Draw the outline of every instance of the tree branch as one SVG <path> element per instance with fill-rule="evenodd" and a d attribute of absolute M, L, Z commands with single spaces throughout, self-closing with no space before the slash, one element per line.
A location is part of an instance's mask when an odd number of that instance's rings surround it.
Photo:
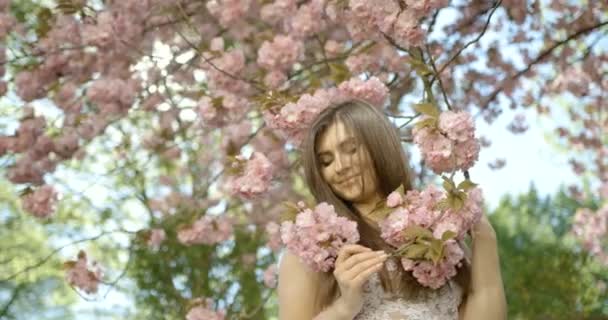
<path fill-rule="evenodd" d="M 570 41 L 580 36 L 588 33 L 594 30 L 602 27 L 608 25 L 608 21 L 604 21 L 589 27 L 583 28 L 577 31 L 566 38 L 560 41 L 556 42 L 551 46 L 542 52 L 531 62 L 523 69 L 509 77 L 507 77 L 502 81 L 501 85 L 494 89 L 484 104 L 480 106 L 480 110 L 486 109 L 493 100 L 495 100 L 499 93 L 503 91 L 504 83 L 511 81 L 518 78 L 529 71 L 530 71 L 533 66 L 537 64 L 543 60 L 552 53 L 556 49 L 560 47 Z"/>
<path fill-rule="evenodd" d="M 0 280 L 0 282 L 6 282 L 13 279 L 19 275 L 25 273 L 46 263 L 53 256 L 65 248 L 73 245 L 85 242 L 96 240 L 102 237 L 110 234 L 119 233 L 128 233 L 132 234 L 136 232 L 120 229 L 119 230 L 107 231 L 102 232 L 96 236 L 88 238 L 80 239 L 70 243 L 64 245 L 57 248 L 45 257 L 41 259 L 37 262 L 33 264 L 28 266 L 20 271 L 14 273 L 6 278 Z"/>
<path fill-rule="evenodd" d="M 491 18 L 498 7 L 501 3 L 501 0 L 496 1 L 491 10 L 480 34 L 476 38 L 472 40 L 467 43 L 460 49 L 443 65 L 432 79 L 431 78 L 430 84 L 432 85 L 435 80 L 440 77 L 440 75 L 459 55 L 467 48 L 471 45 L 479 41 L 486 31 L 489 25 Z"/>

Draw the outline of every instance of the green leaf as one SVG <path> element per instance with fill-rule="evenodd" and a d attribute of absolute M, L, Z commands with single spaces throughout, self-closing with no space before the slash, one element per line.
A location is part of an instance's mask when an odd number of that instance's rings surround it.
<path fill-rule="evenodd" d="M 417 121 L 415 125 L 417 127 L 415 128 L 421 129 L 426 127 L 433 128 L 437 128 L 438 124 L 437 119 L 432 117 L 425 117 L 424 119 Z"/>
<path fill-rule="evenodd" d="M 468 179 L 467 179 L 463 181 L 457 186 L 457 190 L 458 189 L 465 191 L 468 191 L 476 187 L 477 185 L 470 180 Z"/>
<path fill-rule="evenodd" d="M 444 176 L 442 176 L 443 181 L 444 179 L 443 185 L 444 189 L 449 193 L 456 189 L 455 182 L 454 184 L 453 180 Z"/>
<path fill-rule="evenodd" d="M 448 230 L 442 234 L 441 240 L 444 242 L 453 238 L 456 236 L 456 233 L 452 231 Z"/>
<path fill-rule="evenodd" d="M 430 245 L 430 249 L 427 253 L 425 257 L 426 258 L 432 261 L 436 264 L 437 263 L 442 259 L 444 252 L 444 245 L 440 240 L 434 239 Z"/>
<path fill-rule="evenodd" d="M 351 74 L 348 68 L 342 63 L 329 63 L 330 70 L 331 74 L 331 78 L 333 79 L 335 83 L 340 83 L 347 80 L 351 78 Z"/>
<path fill-rule="evenodd" d="M 51 21 L 53 18 L 53 14 L 50 9 L 46 8 L 42 8 L 37 14 L 37 18 L 38 24 L 35 29 L 36 34 L 38 38 L 38 39 L 43 38 L 50 31 L 51 27 Z"/>
<path fill-rule="evenodd" d="M 405 194 L 405 188 L 403 184 L 401 184 L 395 191 L 399 193 L 400 195 L 404 196 Z"/>
<path fill-rule="evenodd" d="M 414 104 L 413 108 L 416 112 L 429 116 L 433 118 L 438 118 L 440 114 L 440 112 L 438 108 L 433 104 L 428 102 L 423 102 L 425 103 L 420 103 Z"/>
<path fill-rule="evenodd" d="M 429 250 L 429 247 L 425 245 L 419 244 L 413 244 L 409 246 L 408 246 L 405 252 L 404 256 L 410 259 L 423 259 Z"/>
<path fill-rule="evenodd" d="M 66 15 L 73 14 L 78 12 L 83 8 L 84 4 L 77 5 L 79 4 L 74 3 L 70 0 L 58 0 L 57 3 L 56 9 L 57 9 L 62 13 Z"/>
<path fill-rule="evenodd" d="M 433 73 L 431 69 L 423 62 L 419 60 L 415 59 L 409 60 L 412 67 L 417 73 L 417 74 L 421 76 L 425 76 L 429 75 Z"/>
<path fill-rule="evenodd" d="M 300 208 L 295 204 L 291 202 L 287 201 L 286 201 L 281 204 L 285 207 L 285 211 L 282 212 L 281 217 L 281 222 L 289 221 L 293 221 L 297 218 L 296 217 L 300 211 Z"/>
<path fill-rule="evenodd" d="M 435 205 L 435 209 L 440 210 L 448 210 L 446 209 L 450 208 L 450 204 L 447 198 L 442 200 L 441 200 Z"/>
<path fill-rule="evenodd" d="M 448 197 L 448 200 L 450 204 L 450 208 L 451 208 L 456 211 L 458 211 L 463 208 L 464 203 L 463 199 L 454 194 L 450 194 Z"/>
<path fill-rule="evenodd" d="M 419 226 L 413 225 L 414 226 L 407 227 L 402 233 L 403 237 L 406 239 L 427 238 L 431 238 L 433 237 L 432 232 L 425 228 Z"/>

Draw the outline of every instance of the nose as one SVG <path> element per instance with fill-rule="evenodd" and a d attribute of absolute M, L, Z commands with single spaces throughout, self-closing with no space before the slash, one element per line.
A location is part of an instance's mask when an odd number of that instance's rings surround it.
<path fill-rule="evenodd" d="M 350 167 L 350 162 L 348 158 L 343 155 L 338 155 L 335 162 L 336 164 L 334 168 L 335 169 L 335 173 L 339 176 L 343 176 L 348 171 Z"/>

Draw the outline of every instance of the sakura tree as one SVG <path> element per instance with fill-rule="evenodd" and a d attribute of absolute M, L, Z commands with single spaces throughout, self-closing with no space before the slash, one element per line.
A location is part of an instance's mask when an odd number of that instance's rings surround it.
<path fill-rule="evenodd" d="M 419 144 L 427 164 L 414 168 L 429 181 L 425 166 L 438 173 L 462 172 L 466 180 L 472 179 L 467 170 L 477 162 L 480 142 L 467 129 L 479 118 L 492 123 L 504 109 L 533 110 L 549 119 L 564 112 L 574 120 L 558 126 L 559 142 L 593 156 L 591 162 L 572 152 L 574 170 L 586 174 L 606 202 L 608 118 L 605 100 L 607 55 L 608 5 L 600 0 L 582 4 L 560 1 L 334 0 L 240 0 L 180 1 L 152 0 L 96 1 L 92 0 L 20 1 L 0 0 L 0 110 L 4 118 L 0 140 L 3 174 L 20 194 L 23 209 L 48 226 L 48 231 L 78 236 L 54 253 L 69 256 L 64 264 L 67 282 L 86 299 L 98 300 L 125 282 L 149 317 L 198 319 L 267 319 L 272 309 L 273 280 L 280 246 L 277 227 L 284 200 L 311 199 L 303 184 L 298 148 L 307 125 L 324 107 L 351 98 L 362 99 L 378 107 L 401 128 L 405 148 Z M 24 277 L 44 259 L 0 278 L 5 282 Z M 508 129 L 515 134 L 526 130 L 526 118 L 517 115 Z M 584 246 L 605 258 L 606 242 Z M 598 218 L 586 214 L 576 221 L 584 229 Z M 94 227 L 78 227 L 83 218 Z M 454 167 L 447 161 L 455 156 L 460 160 Z M 112 257 L 104 248 L 115 245 Z M 448 150 L 452 156 L 440 158 Z"/>

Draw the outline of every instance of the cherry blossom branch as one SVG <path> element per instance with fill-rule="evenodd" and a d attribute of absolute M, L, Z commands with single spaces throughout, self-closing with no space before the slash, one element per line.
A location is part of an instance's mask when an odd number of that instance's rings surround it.
<path fill-rule="evenodd" d="M 107 297 L 110 292 L 116 285 L 126 274 L 128 270 L 131 265 L 133 258 L 133 245 L 132 245 L 130 246 L 129 247 L 129 254 L 127 262 L 124 268 L 117 278 L 110 282 L 101 282 L 103 283 L 109 286 L 107 290 L 103 296 L 104 300 Z"/>
<path fill-rule="evenodd" d="M 343 60 L 349 57 L 359 46 L 364 45 L 357 53 L 361 53 L 366 51 L 376 44 L 372 42 L 363 45 L 364 42 L 359 42 L 353 46 L 342 55 L 337 56 L 332 58 L 324 59 L 315 61 L 304 67 L 296 71 L 292 74 L 288 76 L 288 80 L 290 80 L 315 66 L 323 64 L 327 64 L 330 62 Z"/>
<path fill-rule="evenodd" d="M 12 274 L 6 278 L 0 280 L 0 282 L 6 282 L 11 280 L 24 273 L 41 266 L 50 260 L 49 259 L 62 250 L 67 247 L 81 243 L 92 241 L 96 240 L 107 235 L 117 233 L 122 233 L 135 234 L 135 232 L 122 229 L 118 229 L 116 230 L 108 231 L 104 231 L 97 235 L 92 237 L 80 239 L 69 243 L 59 247 L 55 249 L 49 254 L 35 263 L 26 267 L 20 271 L 16 272 Z"/>
<path fill-rule="evenodd" d="M 472 40 L 467 43 L 461 48 L 444 64 L 430 81 L 431 86 L 435 80 L 435 79 L 439 78 L 441 74 L 460 54 L 471 45 L 477 42 L 481 39 L 485 33 L 489 25 L 491 18 L 498 7 L 501 3 L 502 0 L 497 0 L 494 4 L 489 14 L 481 32 L 476 38 Z"/>
<path fill-rule="evenodd" d="M 429 56 L 429 60 L 434 74 L 433 78 L 438 80 L 439 85 L 444 101 L 445 102 L 448 109 L 448 110 L 452 110 L 452 107 L 447 96 L 446 91 L 439 73 L 437 70 L 431 51 L 427 43 L 426 48 Z M 430 85 L 432 86 L 433 81 L 431 78 Z"/>
<path fill-rule="evenodd" d="M 594 30 L 602 27 L 608 25 L 608 21 L 604 21 L 595 25 L 583 28 L 570 35 L 564 39 L 560 41 L 556 42 L 551 46 L 542 52 L 532 61 L 523 69 L 509 77 L 505 77 L 501 85 L 495 88 L 483 105 L 479 106 L 481 110 L 486 109 L 493 100 L 495 100 L 499 93 L 503 91 L 505 83 L 516 79 L 523 75 L 531 70 L 531 68 L 542 61 L 548 56 L 553 53 L 554 50 L 558 48 L 572 40 L 580 36 L 588 33 Z"/>

